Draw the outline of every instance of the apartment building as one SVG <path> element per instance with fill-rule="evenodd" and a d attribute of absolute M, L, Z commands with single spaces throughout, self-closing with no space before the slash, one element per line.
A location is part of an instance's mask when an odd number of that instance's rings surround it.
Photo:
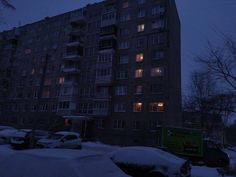
<path fill-rule="evenodd" d="M 181 126 L 181 74 L 180 41 L 180 24 L 175 2 L 171 0 L 108 0 L 98 3 L 90 4 L 83 8 L 53 17 L 48 17 L 38 22 L 0 33 L 0 42 L 0 55 L 5 57 L 0 61 L 5 69 L 9 68 L 10 76 L 4 81 L 8 83 L 7 94 L 2 94 L 1 104 L 2 112 L 1 121 L 14 122 L 24 125 L 31 125 L 34 121 L 41 125 L 52 124 L 51 117 L 64 117 L 66 123 L 73 121 L 73 128 L 81 132 L 85 137 L 113 144 L 124 144 L 155 145 L 160 138 L 156 130 L 158 126 Z"/>

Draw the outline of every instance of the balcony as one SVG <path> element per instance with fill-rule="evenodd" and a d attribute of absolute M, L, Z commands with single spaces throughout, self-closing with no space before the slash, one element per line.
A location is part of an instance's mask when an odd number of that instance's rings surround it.
<path fill-rule="evenodd" d="M 74 74 L 78 74 L 80 71 L 81 70 L 77 67 L 73 66 L 69 67 L 62 68 L 62 71 L 65 73 Z"/>
<path fill-rule="evenodd" d="M 103 108 L 105 109 L 93 109 L 93 115 L 96 116 L 108 116 L 110 113 L 108 108 Z"/>
<path fill-rule="evenodd" d="M 70 41 L 67 43 L 67 47 L 80 46 L 84 45 L 83 44 L 83 42 L 81 41 Z"/>
<path fill-rule="evenodd" d="M 101 27 L 109 26 L 111 25 L 115 25 L 117 22 L 117 16 L 116 18 L 117 14 L 116 11 L 111 11 L 107 13 L 104 13 L 102 16 L 101 23 Z"/>
<path fill-rule="evenodd" d="M 81 58 L 81 56 L 77 54 L 72 54 L 70 55 L 65 55 L 63 58 L 64 60 L 69 61 L 79 61 Z"/>
<path fill-rule="evenodd" d="M 99 45 L 99 50 L 114 49 L 115 50 L 116 49 L 117 41 L 115 39 L 111 38 L 107 39 L 104 39 L 100 40 Z"/>
<path fill-rule="evenodd" d="M 98 84 L 111 84 L 112 82 L 112 75 L 107 75 L 109 76 L 96 76 L 96 78 L 95 83 Z"/>
<path fill-rule="evenodd" d="M 96 93 L 94 100 L 107 100 L 111 99 L 111 95 L 107 93 Z"/>
<path fill-rule="evenodd" d="M 85 18 L 86 14 L 86 10 L 85 12 L 82 8 L 82 10 L 78 10 L 71 12 L 70 17 L 70 23 L 79 24 L 87 22 L 86 21 L 86 16 Z"/>
<path fill-rule="evenodd" d="M 74 85 L 78 85 L 78 82 L 74 80 L 68 80 L 67 82 L 66 80 L 63 84 L 63 85 L 74 86 Z"/>

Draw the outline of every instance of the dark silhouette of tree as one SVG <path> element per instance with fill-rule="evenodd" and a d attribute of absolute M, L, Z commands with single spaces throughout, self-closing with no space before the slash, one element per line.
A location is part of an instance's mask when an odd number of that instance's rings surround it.
<path fill-rule="evenodd" d="M 208 43 L 208 47 L 207 54 L 204 56 L 199 56 L 197 57 L 197 61 L 203 66 L 205 66 L 206 70 L 211 73 L 215 80 L 221 82 L 223 86 L 225 83 L 225 87 L 230 90 L 236 91 L 236 39 L 232 36 L 230 37 L 226 35 L 223 35 L 222 42 L 220 46 L 213 45 L 213 43 L 209 42 Z"/>
<path fill-rule="evenodd" d="M 15 10 L 15 7 L 11 4 L 9 0 L 0 0 L 0 6 L 1 6 L 11 9 Z"/>

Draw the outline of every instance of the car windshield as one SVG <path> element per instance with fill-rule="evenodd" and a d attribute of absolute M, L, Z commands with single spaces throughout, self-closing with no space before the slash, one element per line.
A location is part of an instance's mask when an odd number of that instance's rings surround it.
<path fill-rule="evenodd" d="M 52 135 L 48 138 L 55 140 L 57 140 L 61 138 L 62 137 L 64 136 L 59 134 L 58 134 L 54 134 Z"/>

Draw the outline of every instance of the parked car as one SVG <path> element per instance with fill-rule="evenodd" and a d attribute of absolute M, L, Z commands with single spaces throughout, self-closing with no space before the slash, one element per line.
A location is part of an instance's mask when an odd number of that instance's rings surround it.
<path fill-rule="evenodd" d="M 7 129 L 15 129 L 15 128 L 10 126 L 6 126 L 0 125 L 0 131 Z"/>
<path fill-rule="evenodd" d="M 80 135 L 81 134 L 73 132 L 59 131 L 61 132 L 57 132 L 48 137 L 49 138 L 42 139 L 37 142 L 37 146 L 39 147 L 46 148 L 76 148 L 81 149 L 82 147 L 82 145 Z"/>
<path fill-rule="evenodd" d="M 12 129 L 14 128 L 10 129 L 5 129 L 0 131 L 0 144 L 9 144 L 10 142 L 10 140 L 13 136 L 16 131 L 17 133 L 17 129 Z"/>
<path fill-rule="evenodd" d="M 111 160 L 127 174 L 133 177 L 191 177 L 191 167 L 190 162 L 187 161 L 167 152 L 160 149 L 148 147 L 124 147 L 112 152 L 110 156 Z"/>
<path fill-rule="evenodd" d="M 14 133 L 14 134 L 10 141 L 11 145 L 14 149 L 25 149 L 29 148 L 30 142 L 30 138 L 32 131 L 32 129 L 22 129 L 18 131 Z M 34 143 L 37 143 L 38 140 L 44 138 L 48 137 L 49 134 L 45 131 L 41 130 L 35 130 L 34 133 Z"/>
<path fill-rule="evenodd" d="M 227 153 L 223 151 L 222 147 L 218 144 L 210 140 L 204 140 L 204 155 L 203 160 L 205 164 L 206 165 L 212 167 L 228 167 L 230 164 L 230 159 Z"/>

